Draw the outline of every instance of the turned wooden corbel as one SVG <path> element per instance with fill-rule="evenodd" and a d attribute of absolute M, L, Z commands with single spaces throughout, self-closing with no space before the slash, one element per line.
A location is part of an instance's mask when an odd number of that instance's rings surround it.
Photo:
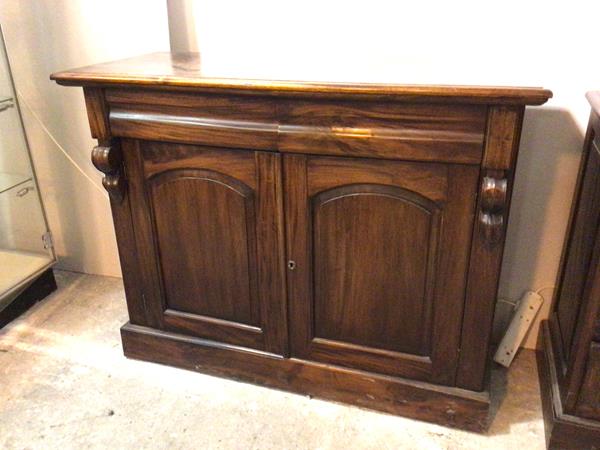
<path fill-rule="evenodd" d="M 486 242 L 490 245 L 495 245 L 501 241 L 504 229 L 505 215 L 507 204 L 507 189 L 508 183 L 505 177 L 484 176 L 482 179 L 480 195 L 480 210 L 479 214 L 480 228 Z"/>
<path fill-rule="evenodd" d="M 117 142 L 109 142 L 96 146 L 92 151 L 92 162 L 97 169 L 105 174 L 103 178 L 102 183 L 112 200 L 120 203 L 123 199 L 125 194 L 126 184 L 123 172 L 122 158 L 122 154 L 120 146 Z"/>

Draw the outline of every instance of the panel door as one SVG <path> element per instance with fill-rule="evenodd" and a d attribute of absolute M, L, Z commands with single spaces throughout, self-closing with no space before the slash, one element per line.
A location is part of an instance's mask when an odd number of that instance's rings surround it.
<path fill-rule="evenodd" d="M 284 167 L 290 313 L 291 352 L 295 356 L 320 362 L 451 385 L 455 378 L 471 236 L 479 170 L 474 166 L 419 163 L 352 158 L 339 158 L 285 155 Z"/>
<path fill-rule="evenodd" d="M 221 342 L 264 350 L 281 354 L 285 352 L 286 335 L 282 207 L 280 156 L 274 153 L 210 148 L 206 147 L 126 140 L 123 144 L 129 185 L 146 311 L 151 326 Z"/>

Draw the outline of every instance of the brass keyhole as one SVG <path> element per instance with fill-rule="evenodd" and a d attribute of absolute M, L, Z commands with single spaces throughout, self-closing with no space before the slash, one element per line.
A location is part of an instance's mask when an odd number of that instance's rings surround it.
<path fill-rule="evenodd" d="M 292 260 L 289 260 L 287 264 L 289 270 L 294 270 L 296 266 L 296 262 Z"/>

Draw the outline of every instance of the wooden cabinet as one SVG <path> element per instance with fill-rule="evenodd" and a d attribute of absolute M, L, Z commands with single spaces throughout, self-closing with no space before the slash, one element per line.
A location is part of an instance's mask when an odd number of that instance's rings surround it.
<path fill-rule="evenodd" d="M 543 323 L 538 363 L 543 400 L 547 442 L 549 449 L 596 449 L 600 443 L 600 240 L 600 92 L 589 92 L 588 96 L 592 109 L 582 157 L 569 228 L 565 242 L 556 293 L 549 320 Z"/>
<path fill-rule="evenodd" d="M 489 340 L 521 123 L 525 104 L 543 104 L 552 93 L 539 88 L 499 88 L 345 84 L 228 79 L 205 75 L 194 54 L 157 54 L 52 75 L 61 84 L 83 86 L 93 136 L 99 140 L 91 160 L 105 174 L 104 183 L 110 195 L 131 322 L 122 327 L 124 353 L 130 357 L 168 364 L 474 430 L 485 429 L 490 399 L 487 387 Z"/>

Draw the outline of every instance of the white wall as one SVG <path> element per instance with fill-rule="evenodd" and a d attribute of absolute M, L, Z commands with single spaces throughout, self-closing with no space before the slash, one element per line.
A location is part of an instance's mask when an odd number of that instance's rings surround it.
<path fill-rule="evenodd" d="M 44 203 L 55 242 L 61 268 L 104 275 L 121 276 L 108 198 L 101 185 L 101 176 L 90 163 L 90 152 L 95 143 L 91 138 L 81 89 L 60 87 L 48 79 L 50 73 L 75 67 L 169 48 L 166 4 L 164 0 L 38 0 L 34 1 L 2 0 L 0 4 L 0 17 L 27 133 Z"/>
<path fill-rule="evenodd" d="M 200 50 L 204 66 L 216 72 L 220 69 L 258 76 L 271 74 L 275 76 L 326 80 L 335 73 L 336 81 L 376 81 L 453 84 L 493 84 L 542 86 L 553 90 L 555 96 L 545 107 L 528 109 L 526 114 L 499 295 L 515 302 L 525 290 L 540 290 L 546 301 L 543 314 L 547 314 L 560 256 L 589 108 L 584 98 L 586 90 L 600 89 L 597 20 L 600 15 L 600 2 L 506 1 L 500 2 L 440 1 L 398 2 L 374 0 L 368 2 L 307 0 L 290 3 L 273 0 L 257 0 L 250 2 L 227 0 L 212 1 L 169 0 L 171 39 L 174 50 Z M 536 330 L 528 336 L 527 346 L 534 347 Z"/>

